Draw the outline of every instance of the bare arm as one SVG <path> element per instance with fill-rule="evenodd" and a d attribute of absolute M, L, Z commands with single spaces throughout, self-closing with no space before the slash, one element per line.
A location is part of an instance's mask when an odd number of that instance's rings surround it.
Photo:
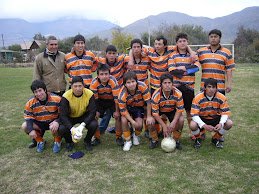
<path fill-rule="evenodd" d="M 226 88 L 226 92 L 228 93 L 231 91 L 232 87 L 231 84 L 232 86 L 232 71 L 228 71 L 226 72 L 227 76 L 227 81 L 228 83 Z"/>

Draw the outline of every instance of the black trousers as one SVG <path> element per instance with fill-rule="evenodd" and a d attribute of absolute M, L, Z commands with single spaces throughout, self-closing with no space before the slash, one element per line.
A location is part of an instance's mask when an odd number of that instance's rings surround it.
<path fill-rule="evenodd" d="M 84 127 L 88 130 L 85 139 L 84 137 L 84 142 L 86 143 L 90 143 L 92 138 L 96 131 L 98 127 L 98 122 L 94 119 L 89 122 L 90 123 L 84 123 L 87 125 Z M 70 128 L 65 126 L 62 122 L 59 127 L 59 131 L 63 138 L 64 137 L 66 141 L 66 143 L 70 143 L 72 142 L 71 131 L 70 133 Z M 88 114 L 84 114 L 83 116 L 74 118 L 69 117 L 69 122 L 74 126 L 75 124 L 85 122 L 83 121 L 87 118 Z M 84 131 L 83 132 L 84 134 Z"/>

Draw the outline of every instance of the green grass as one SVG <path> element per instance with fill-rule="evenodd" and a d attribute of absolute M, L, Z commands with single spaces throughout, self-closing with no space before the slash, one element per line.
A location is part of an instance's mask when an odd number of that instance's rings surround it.
<path fill-rule="evenodd" d="M 93 153 L 86 153 L 82 141 L 75 145 L 74 151 L 83 151 L 85 156 L 77 160 L 70 159 L 65 151 L 65 144 L 62 145 L 62 151 L 57 154 L 52 153 L 53 139 L 49 131 L 44 135 L 47 142 L 46 149 L 41 153 L 36 153 L 36 150 L 27 148 L 28 143 L 32 140 L 20 129 L 23 120 L 23 112 L 25 104 L 32 95 L 29 87 L 32 80 L 32 68 L 0 68 L 0 119 L 0 190 L 4 193 L 124 193 L 258 193 L 259 169 L 258 129 L 259 113 L 258 109 L 259 85 L 259 64 L 237 64 L 237 70 L 233 72 L 233 87 L 231 93 L 226 94 L 232 113 L 231 118 L 234 122 L 234 126 L 225 137 L 226 141 L 222 150 L 215 148 L 210 140 L 212 134 L 207 133 L 207 138 L 200 149 L 193 149 L 193 141 L 188 138 L 188 131 L 186 121 L 181 139 L 183 150 L 177 150 L 172 153 L 164 153 L 160 147 L 154 150 L 149 149 L 149 141 L 141 133 L 141 146 L 135 146 L 128 152 L 123 152 L 121 147 L 116 146 L 114 134 L 105 134 L 101 136 L 102 143 L 94 149 Z M 197 78 L 196 91 L 198 91 L 201 73 L 199 71 Z"/>

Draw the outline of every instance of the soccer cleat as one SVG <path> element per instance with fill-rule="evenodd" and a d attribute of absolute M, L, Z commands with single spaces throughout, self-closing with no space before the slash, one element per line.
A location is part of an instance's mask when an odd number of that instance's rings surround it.
<path fill-rule="evenodd" d="M 92 147 L 93 146 L 96 146 L 101 143 L 100 139 L 96 138 L 91 142 Z"/>
<path fill-rule="evenodd" d="M 206 133 L 202 133 L 201 131 L 201 141 L 204 141 L 206 137 Z"/>
<path fill-rule="evenodd" d="M 116 137 L 116 142 L 118 146 L 123 146 L 124 144 L 122 137 L 118 137 L 117 139 Z"/>
<path fill-rule="evenodd" d="M 140 144 L 140 140 L 139 136 L 136 135 L 134 131 L 133 134 L 133 144 L 137 146 L 138 145 Z"/>
<path fill-rule="evenodd" d="M 85 146 L 85 149 L 88 151 L 92 151 L 93 150 L 91 146 L 91 143 L 85 142 L 84 141 Z"/>
<path fill-rule="evenodd" d="M 181 146 L 180 141 L 176 141 L 176 148 L 180 150 L 182 149 L 182 144 Z"/>
<path fill-rule="evenodd" d="M 43 142 L 38 142 L 37 145 L 37 150 L 35 151 L 39 152 L 43 151 L 45 147 L 44 148 L 45 144 L 45 140 L 41 141 Z"/>
<path fill-rule="evenodd" d="M 225 140 L 224 136 L 221 136 L 219 139 L 220 142 L 224 142 Z"/>
<path fill-rule="evenodd" d="M 66 143 L 66 152 L 68 152 L 72 151 L 74 144 L 73 142 L 69 143 Z"/>
<path fill-rule="evenodd" d="M 132 145 L 132 141 L 126 141 L 124 144 L 123 151 L 129 151 Z"/>
<path fill-rule="evenodd" d="M 201 146 L 201 138 L 196 138 L 194 145 L 194 148 L 200 148 Z"/>
<path fill-rule="evenodd" d="M 53 148 L 52 148 L 54 153 L 58 153 L 61 149 L 61 142 L 54 142 L 54 144 Z"/>
<path fill-rule="evenodd" d="M 223 145 L 221 143 L 219 139 L 213 139 L 212 137 L 212 143 L 216 145 L 217 148 L 223 149 Z"/>
<path fill-rule="evenodd" d="M 152 141 L 149 147 L 151 148 L 149 149 L 153 149 L 157 147 L 158 145 L 158 141 Z"/>
<path fill-rule="evenodd" d="M 34 139 L 32 139 L 32 141 L 29 145 L 28 147 L 31 148 L 33 148 L 37 146 L 37 141 Z"/>

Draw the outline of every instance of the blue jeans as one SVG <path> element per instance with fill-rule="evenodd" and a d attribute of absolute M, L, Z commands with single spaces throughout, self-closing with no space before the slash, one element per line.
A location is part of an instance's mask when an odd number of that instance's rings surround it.
<path fill-rule="evenodd" d="M 99 127 L 100 133 L 104 133 L 108 126 L 111 118 L 112 114 L 110 110 L 111 109 L 107 109 L 103 117 L 104 118 L 101 118 L 99 125 Z"/>

